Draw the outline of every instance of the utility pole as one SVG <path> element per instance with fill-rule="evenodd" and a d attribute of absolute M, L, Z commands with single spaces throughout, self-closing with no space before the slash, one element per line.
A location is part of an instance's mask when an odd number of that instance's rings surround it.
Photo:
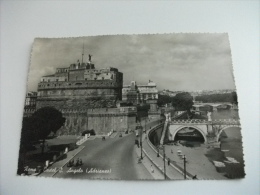
<path fill-rule="evenodd" d="M 165 146 L 163 144 L 163 153 L 164 167 L 164 177 L 166 181 L 166 172 L 165 159 Z"/>
<path fill-rule="evenodd" d="M 145 130 L 144 130 L 146 134 L 146 120 L 147 118 L 145 116 Z"/>
<path fill-rule="evenodd" d="M 140 144 L 141 148 L 140 146 L 141 150 L 141 155 L 140 159 L 143 159 L 142 150 L 142 139 L 143 129 L 141 125 L 140 126 L 140 130 L 139 128 L 140 134 Z"/>
<path fill-rule="evenodd" d="M 186 181 L 186 156 L 184 154 L 183 158 L 184 162 L 184 178 Z"/>
<path fill-rule="evenodd" d="M 159 144 L 157 147 L 157 157 L 159 157 Z"/>

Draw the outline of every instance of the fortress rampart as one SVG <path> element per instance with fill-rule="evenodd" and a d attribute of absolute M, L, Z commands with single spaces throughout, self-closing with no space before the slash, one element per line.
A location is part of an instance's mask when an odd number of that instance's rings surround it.
<path fill-rule="evenodd" d="M 60 135 L 64 134 L 68 134 L 81 135 L 81 131 L 87 130 L 94 129 L 97 134 L 101 135 L 106 134 L 112 130 L 115 131 L 124 131 L 136 128 L 135 127 L 136 121 L 136 107 L 124 107 L 122 108 L 108 108 L 86 109 L 64 109 L 60 110 L 66 119 L 64 126 L 58 131 Z"/>
<path fill-rule="evenodd" d="M 49 106 L 61 111 L 66 120 L 65 125 L 57 132 L 61 135 L 66 134 L 82 135 L 80 134 L 85 130 L 95 129 L 96 134 L 106 134 L 112 130 L 117 131 L 124 131 L 128 129 L 134 129 L 136 122 L 136 114 L 137 112 L 135 107 L 124 107 L 116 108 L 116 102 L 122 99 L 123 77 L 123 73 L 119 72 L 118 69 L 114 68 L 96 69 L 90 58 L 89 63 L 80 63 L 79 60 L 76 64 L 72 64 L 66 68 L 57 68 L 55 73 L 52 75 L 43 76 L 38 84 L 36 109 Z"/>

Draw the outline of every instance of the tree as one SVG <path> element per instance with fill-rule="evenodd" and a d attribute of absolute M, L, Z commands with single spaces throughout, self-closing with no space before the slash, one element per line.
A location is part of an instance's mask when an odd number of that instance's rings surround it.
<path fill-rule="evenodd" d="M 42 140 L 42 153 L 43 155 L 45 145 L 45 141 L 47 137 L 51 132 L 55 134 L 60 127 L 63 126 L 64 122 L 65 122 L 65 118 L 63 117 L 61 112 L 52 107 L 43 107 L 36 111 L 31 117 L 33 126 L 37 140 Z"/>
<path fill-rule="evenodd" d="M 166 95 L 163 95 L 159 94 L 158 97 L 158 106 L 162 106 L 168 103 L 171 103 L 172 100 L 170 96 Z"/>
<path fill-rule="evenodd" d="M 179 93 L 175 95 L 172 99 L 172 103 L 173 107 L 175 107 L 176 110 L 186 110 L 190 115 L 190 109 L 192 108 L 193 102 L 193 97 L 189 94 L 191 93 L 185 92 L 181 93 Z"/>
<path fill-rule="evenodd" d="M 228 102 L 237 104 L 237 96 L 236 92 L 232 92 L 232 93 L 219 94 L 215 94 L 205 95 L 197 96 L 196 99 L 197 101 L 201 101 L 205 103 L 208 102 Z"/>
<path fill-rule="evenodd" d="M 33 142 L 36 141 L 35 133 L 33 129 L 33 121 L 31 117 L 26 117 L 24 118 L 23 119 L 22 128 L 21 133 L 20 146 L 18 162 L 18 168 L 17 173 L 19 174 L 24 172 L 24 167 L 26 156 L 27 151 L 29 151 L 33 146 Z"/>

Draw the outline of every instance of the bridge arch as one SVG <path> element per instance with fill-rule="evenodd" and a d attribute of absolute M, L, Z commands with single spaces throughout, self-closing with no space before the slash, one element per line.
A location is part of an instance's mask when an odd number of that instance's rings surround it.
<path fill-rule="evenodd" d="M 219 133 L 217 135 L 217 139 L 215 140 L 219 141 L 219 138 L 222 132 L 226 129 L 232 127 L 236 127 L 241 128 L 241 126 L 239 125 L 230 125 L 223 127 L 220 131 L 219 129 Z"/>
<path fill-rule="evenodd" d="M 188 125 L 183 126 L 185 125 L 178 127 L 174 132 L 172 135 L 172 140 L 174 140 L 177 133 L 183 129 L 186 128 L 193 128 L 199 131 L 203 137 L 204 139 L 204 143 L 207 143 L 207 138 L 204 132 L 203 131 L 203 130 L 196 126 Z"/>

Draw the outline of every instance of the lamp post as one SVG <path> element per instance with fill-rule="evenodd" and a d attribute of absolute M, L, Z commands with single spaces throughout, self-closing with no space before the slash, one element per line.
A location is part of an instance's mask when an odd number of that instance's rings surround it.
<path fill-rule="evenodd" d="M 163 154 L 164 168 L 164 177 L 166 181 L 166 172 L 165 159 L 165 155 L 166 157 L 165 152 L 165 146 L 163 144 Z"/>
<path fill-rule="evenodd" d="M 140 144 L 141 148 L 140 146 L 141 150 L 141 155 L 140 159 L 142 160 L 143 159 L 142 150 L 142 139 L 143 129 L 141 125 L 140 126 L 139 130 L 140 134 Z"/>
<path fill-rule="evenodd" d="M 146 122 L 147 118 L 145 116 L 145 129 L 144 130 L 146 134 Z"/>
<path fill-rule="evenodd" d="M 159 145 L 157 148 L 158 149 L 157 153 L 158 151 L 157 156 L 158 158 L 159 156 L 159 149 L 160 149 L 164 150 L 163 151 L 163 155 L 164 169 L 164 175 L 165 181 L 167 177 L 166 174 L 166 160 L 165 147 L 163 144 L 161 147 L 161 149 Z"/>
<path fill-rule="evenodd" d="M 186 156 L 184 154 L 183 158 L 184 162 L 184 178 L 186 181 Z"/>

